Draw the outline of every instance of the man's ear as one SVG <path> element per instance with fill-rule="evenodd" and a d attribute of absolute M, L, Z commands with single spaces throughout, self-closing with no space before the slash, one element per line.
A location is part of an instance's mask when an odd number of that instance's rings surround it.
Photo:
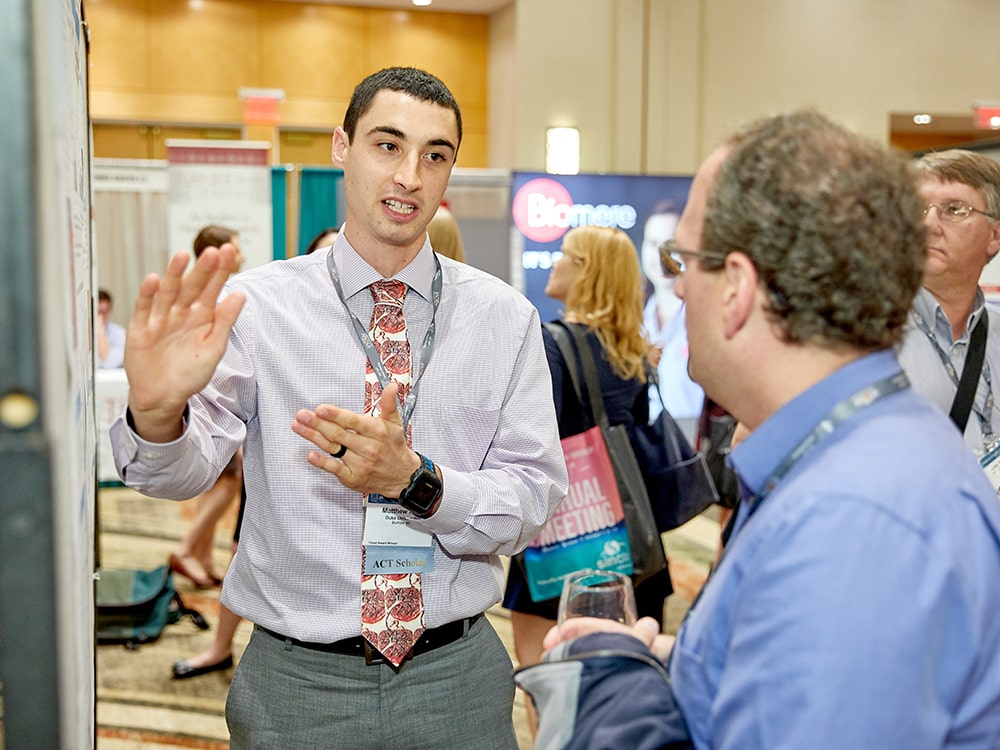
<path fill-rule="evenodd" d="M 733 251 L 727 254 L 724 269 L 725 283 L 722 295 L 724 335 L 731 339 L 747 325 L 758 303 L 758 277 L 756 268 L 748 256 L 738 251 Z"/>
<path fill-rule="evenodd" d="M 987 256 L 988 260 L 992 260 L 1000 250 L 1000 220 L 997 220 L 994 225 L 987 247 Z"/>
<path fill-rule="evenodd" d="M 344 164 L 344 155 L 346 150 L 349 145 L 349 140 L 347 134 L 341 126 L 337 126 L 332 137 L 331 156 L 332 163 L 337 167 L 342 169 Z"/>

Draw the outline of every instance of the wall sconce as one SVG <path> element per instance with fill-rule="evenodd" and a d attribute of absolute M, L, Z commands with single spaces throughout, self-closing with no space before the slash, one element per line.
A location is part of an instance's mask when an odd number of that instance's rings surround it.
<path fill-rule="evenodd" d="M 546 129 L 546 172 L 553 174 L 578 174 L 580 163 L 580 136 L 579 129 L 574 127 L 554 127 Z"/>

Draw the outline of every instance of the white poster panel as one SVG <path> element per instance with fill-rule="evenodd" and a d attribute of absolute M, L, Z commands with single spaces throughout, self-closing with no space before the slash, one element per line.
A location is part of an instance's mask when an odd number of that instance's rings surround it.
<path fill-rule="evenodd" d="M 245 259 L 242 270 L 262 265 L 274 259 L 271 180 L 268 143 L 245 141 L 199 141 L 170 139 L 166 142 L 168 155 L 169 199 L 168 237 L 171 254 L 179 250 L 191 250 L 194 238 L 203 227 L 212 224 L 228 227 L 239 232 L 241 249 Z"/>
<path fill-rule="evenodd" d="M 33 36 L 30 53 L 33 60 L 36 97 L 33 126 L 40 144 L 34 157 L 38 184 L 36 199 L 38 247 L 39 348 L 43 364 L 41 374 L 46 440 L 51 449 L 52 489 L 52 545 L 54 552 L 57 653 L 53 654 L 59 670 L 61 747 L 86 748 L 93 746 L 94 688 L 93 596 L 96 440 L 93 408 L 92 275 L 90 248 L 90 141 L 88 125 L 86 41 L 79 0 L 32 3 Z M 20 111 L 7 117 L 30 116 Z M 38 664 L 41 673 L 48 665 Z M 39 496 L 38 503 L 50 500 Z"/>
<path fill-rule="evenodd" d="M 129 385 L 124 369 L 95 369 L 95 404 L 97 431 L 97 478 L 100 483 L 106 485 L 121 485 L 114 463 L 109 431 L 112 424 L 125 410 L 128 401 Z"/>
<path fill-rule="evenodd" d="M 111 192 L 142 193 L 146 192 L 165 193 L 169 190 L 167 162 L 158 160 L 105 159 L 94 159 L 92 171 L 92 185 L 94 192 Z"/>

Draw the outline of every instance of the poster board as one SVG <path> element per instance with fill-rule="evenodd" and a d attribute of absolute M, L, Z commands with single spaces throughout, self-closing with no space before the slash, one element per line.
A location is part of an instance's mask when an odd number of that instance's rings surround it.
<path fill-rule="evenodd" d="M 167 139 L 169 193 L 168 238 L 171 255 L 178 250 L 191 250 L 194 238 L 203 227 L 212 224 L 224 226 L 237 231 L 245 260 L 241 270 L 247 270 L 275 259 L 270 158 L 270 144 L 265 142 L 243 141 L 211 141 Z"/>
<path fill-rule="evenodd" d="M 90 137 L 87 100 L 87 34 L 81 0 L 42 0 L 9 5 L 0 28 L 0 94 L 9 107 L 0 125 L 5 151 L 5 179 L 0 186 L 0 217 L 5 227 L 5 273 L 0 276 L 0 317 L 9 335 L 0 339 L 0 470 L 5 489 L 0 495 L 0 603 L 3 619 L 0 677 L 3 705 L 3 746 L 8 750 L 41 747 L 89 748 L 94 744 L 94 670 L 93 599 L 95 483 L 92 328 L 94 309 L 90 239 Z M 13 399 L 21 408 L 10 410 Z"/>

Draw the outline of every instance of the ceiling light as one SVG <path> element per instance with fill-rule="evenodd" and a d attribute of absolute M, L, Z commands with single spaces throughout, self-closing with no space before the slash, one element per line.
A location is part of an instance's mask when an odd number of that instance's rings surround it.
<path fill-rule="evenodd" d="M 432 0 L 412 0 L 412 5 L 419 7 L 428 6 L 432 4 Z"/>
<path fill-rule="evenodd" d="M 932 123 L 932 118 L 930 114 L 918 114 L 913 116 L 913 122 L 918 125 L 926 125 Z"/>
<path fill-rule="evenodd" d="M 546 172 L 553 174 L 578 174 L 580 165 L 580 134 L 578 128 L 568 127 L 554 127 L 546 129 Z"/>

